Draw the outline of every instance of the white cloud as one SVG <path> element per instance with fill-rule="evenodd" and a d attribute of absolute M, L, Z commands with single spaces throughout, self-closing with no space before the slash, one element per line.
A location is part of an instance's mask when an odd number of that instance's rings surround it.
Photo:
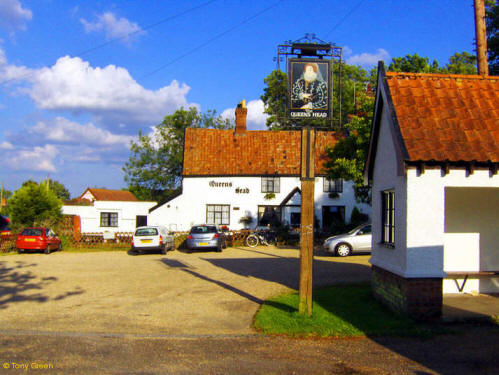
<path fill-rule="evenodd" d="M 13 150 L 14 148 L 14 146 L 9 142 L 5 141 L 1 143 L 0 144 L 0 150 Z"/>
<path fill-rule="evenodd" d="M 11 32 L 18 30 L 25 30 L 26 26 L 25 21 L 28 21 L 32 19 L 32 12 L 28 9 L 23 8 L 19 0 L 0 0 L 0 26 Z"/>
<path fill-rule="evenodd" d="M 0 83 L 18 81 L 28 76 L 32 71 L 26 67 L 22 66 L 9 65 L 6 57 L 4 52 L 2 48 L 0 48 Z"/>
<path fill-rule="evenodd" d="M 246 105 L 248 109 L 247 120 L 247 128 L 250 130 L 263 130 L 267 129 L 266 124 L 266 120 L 268 117 L 268 115 L 264 113 L 264 105 L 263 101 L 258 99 L 250 101 Z M 227 118 L 235 122 L 235 108 L 228 108 L 223 111 L 221 115 L 223 118 Z"/>
<path fill-rule="evenodd" d="M 58 117 L 49 123 L 43 122 L 39 122 L 34 126 L 28 130 L 28 134 L 35 136 L 38 139 L 51 142 L 66 143 L 73 143 L 89 145 L 104 146 L 111 146 L 116 145 L 121 146 L 125 145 L 128 149 L 129 142 L 135 137 L 124 135 L 119 135 L 113 134 L 107 130 L 101 129 L 90 123 L 84 125 L 74 122 L 62 117 Z"/>
<path fill-rule="evenodd" d="M 111 12 L 107 12 L 98 16 L 96 22 L 90 22 L 84 19 L 80 19 L 80 21 L 83 25 L 87 33 L 103 31 L 107 40 L 110 40 L 118 38 L 122 38 L 125 42 L 129 42 L 131 34 L 135 35 L 139 33 L 144 33 L 138 24 L 131 22 L 125 18 L 121 18 L 117 19 L 115 15 Z"/>
<path fill-rule="evenodd" d="M 9 160 L 8 166 L 7 167 L 13 170 L 33 171 L 48 172 L 56 172 L 56 168 L 54 164 L 54 160 L 59 152 L 54 145 L 46 145 L 43 147 L 36 147 L 29 149 L 22 149 L 17 152 L 13 153 Z"/>
<path fill-rule="evenodd" d="M 389 53 L 385 49 L 379 48 L 376 51 L 376 53 L 363 53 L 355 55 L 351 55 L 352 51 L 350 48 L 346 47 L 344 50 L 346 56 L 348 56 L 346 59 L 347 64 L 354 65 L 359 65 L 363 67 L 370 68 L 377 65 L 379 60 L 387 61 L 391 58 Z"/>
<path fill-rule="evenodd" d="M 153 91 L 145 89 L 134 80 L 126 69 L 113 65 L 109 65 L 103 68 L 98 67 L 94 68 L 78 57 L 73 58 L 66 56 L 59 59 L 53 67 L 40 69 L 29 77 L 33 87 L 25 90 L 40 109 L 59 110 L 66 110 L 74 112 L 88 112 L 94 115 L 96 120 L 112 127 L 123 127 L 123 124 L 132 125 L 148 125 L 160 123 L 165 114 L 171 113 L 182 106 L 187 107 L 192 106 L 186 101 L 186 96 L 191 88 L 185 84 L 180 84 L 175 80 L 169 85 Z"/>

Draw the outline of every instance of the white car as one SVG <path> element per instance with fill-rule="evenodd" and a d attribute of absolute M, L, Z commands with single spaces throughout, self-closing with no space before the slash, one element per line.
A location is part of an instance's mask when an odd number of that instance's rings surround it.
<path fill-rule="evenodd" d="M 153 251 L 161 251 L 161 253 L 166 254 L 168 250 L 174 250 L 174 238 L 164 226 L 143 226 L 141 227 L 137 227 L 132 240 L 132 251 L 138 252 Z"/>
<path fill-rule="evenodd" d="M 365 224 L 355 228 L 347 233 L 327 238 L 324 242 L 323 247 L 326 252 L 332 253 L 338 256 L 345 257 L 355 252 L 371 252 L 372 245 L 371 244 L 372 237 L 371 230 L 371 224 Z"/>

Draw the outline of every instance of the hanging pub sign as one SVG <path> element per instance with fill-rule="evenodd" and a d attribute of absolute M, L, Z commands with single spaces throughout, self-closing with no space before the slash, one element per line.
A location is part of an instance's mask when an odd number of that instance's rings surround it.
<path fill-rule="evenodd" d="M 289 116 L 292 118 L 330 119 L 330 89 L 331 85 L 330 78 L 330 61 L 317 59 L 290 59 L 288 68 L 289 82 L 289 96 L 290 100 L 289 107 Z"/>

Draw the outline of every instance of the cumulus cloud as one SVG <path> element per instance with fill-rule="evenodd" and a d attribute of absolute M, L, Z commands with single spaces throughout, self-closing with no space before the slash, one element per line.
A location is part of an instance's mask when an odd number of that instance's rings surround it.
<path fill-rule="evenodd" d="M 59 143 L 70 143 L 102 146 L 125 145 L 128 147 L 130 141 L 135 138 L 131 136 L 113 134 L 107 130 L 100 129 L 90 122 L 84 125 L 74 122 L 62 117 L 58 117 L 49 123 L 40 121 L 34 126 L 29 129 L 28 133 L 40 140 Z"/>
<path fill-rule="evenodd" d="M 186 96 L 191 88 L 185 84 L 180 84 L 175 80 L 169 85 L 153 91 L 144 88 L 134 80 L 126 69 L 113 65 L 109 65 L 103 68 L 98 67 L 94 68 L 87 62 L 78 57 L 73 58 L 66 56 L 59 59 L 53 67 L 40 69 L 29 77 L 33 87 L 26 90 L 37 106 L 42 109 L 55 110 L 66 110 L 74 112 L 88 112 L 95 116 L 96 120 L 111 127 L 122 125 L 147 125 L 159 123 L 166 113 L 170 113 L 182 106 L 187 107 L 192 106 L 186 101 Z"/>
<path fill-rule="evenodd" d="M 104 32 L 106 40 L 110 40 L 119 38 L 126 42 L 129 42 L 131 36 L 136 35 L 140 33 L 144 33 L 138 24 L 134 23 L 123 17 L 118 19 L 112 12 L 107 12 L 98 16 L 96 22 L 90 22 L 84 19 L 80 19 L 80 21 L 83 25 L 85 30 L 87 33 L 96 32 Z"/>
<path fill-rule="evenodd" d="M 33 71 L 23 66 L 9 65 L 6 57 L 4 52 L 2 48 L 0 48 L 0 83 L 11 82 L 19 81 L 28 76 L 32 72 Z"/>
<path fill-rule="evenodd" d="M 5 141 L 1 143 L 0 144 L 0 150 L 13 150 L 14 148 L 14 146 L 9 142 Z"/>
<path fill-rule="evenodd" d="M 376 53 L 364 53 L 353 55 L 350 48 L 346 47 L 344 50 L 347 64 L 352 65 L 359 65 L 366 68 L 370 68 L 377 65 L 379 60 L 387 61 L 391 58 L 389 53 L 385 49 L 379 48 L 376 51 Z"/>
<path fill-rule="evenodd" d="M 26 30 L 26 21 L 32 20 L 32 12 L 28 9 L 23 8 L 19 0 L 2 0 L 0 3 L 0 26 L 11 32 L 19 30 Z"/>
<path fill-rule="evenodd" d="M 264 105 L 263 100 L 255 100 L 249 101 L 246 105 L 248 109 L 247 120 L 247 126 L 249 130 L 263 130 L 267 129 L 266 124 L 266 120 L 268 115 L 264 113 Z M 223 118 L 227 118 L 235 122 L 235 108 L 229 108 L 224 110 L 221 115 Z"/>
<path fill-rule="evenodd" d="M 54 145 L 46 145 L 42 147 L 37 146 L 33 148 L 19 150 L 11 155 L 7 167 L 13 170 L 33 171 L 48 172 L 56 172 L 56 168 L 54 164 L 54 160 L 59 152 Z"/>

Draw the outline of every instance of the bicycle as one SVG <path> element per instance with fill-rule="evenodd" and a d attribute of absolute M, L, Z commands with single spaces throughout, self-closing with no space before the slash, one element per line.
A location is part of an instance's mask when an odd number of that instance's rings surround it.
<path fill-rule="evenodd" d="M 251 234 L 246 238 L 246 244 L 248 247 L 252 247 L 252 248 L 257 246 L 260 244 L 267 246 L 272 245 L 276 245 L 277 243 L 277 238 L 274 231 L 259 231 Z"/>

